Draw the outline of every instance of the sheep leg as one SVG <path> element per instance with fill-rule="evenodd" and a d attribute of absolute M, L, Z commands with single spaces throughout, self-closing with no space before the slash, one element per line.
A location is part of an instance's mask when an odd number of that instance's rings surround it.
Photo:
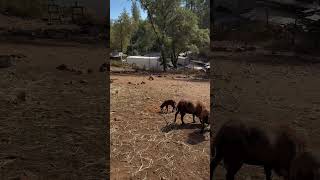
<path fill-rule="evenodd" d="M 266 176 L 266 180 L 271 180 L 272 170 L 270 167 L 264 166 L 264 171 Z"/>
<path fill-rule="evenodd" d="M 175 118 L 174 123 L 176 123 L 176 119 L 179 112 L 179 110 L 178 110 L 175 115 Z"/>
<path fill-rule="evenodd" d="M 168 106 L 166 106 L 167 114 L 168 112 Z"/>
<path fill-rule="evenodd" d="M 201 133 L 205 132 L 204 131 L 205 126 L 204 122 L 200 119 L 202 126 Z"/>
<path fill-rule="evenodd" d="M 211 160 L 210 165 L 210 180 L 213 180 L 213 175 L 216 168 L 219 164 L 222 159 L 222 157 L 218 156 L 215 157 L 215 158 Z"/>
<path fill-rule="evenodd" d="M 236 174 L 240 169 L 242 165 L 242 163 L 238 162 L 233 162 L 231 163 L 225 163 L 227 168 L 226 180 L 234 180 L 234 178 Z"/>
<path fill-rule="evenodd" d="M 185 115 L 185 113 L 181 113 L 181 120 L 182 124 L 185 124 L 183 120 L 183 118 Z"/>
<path fill-rule="evenodd" d="M 193 114 L 193 123 L 195 123 L 195 114 Z"/>

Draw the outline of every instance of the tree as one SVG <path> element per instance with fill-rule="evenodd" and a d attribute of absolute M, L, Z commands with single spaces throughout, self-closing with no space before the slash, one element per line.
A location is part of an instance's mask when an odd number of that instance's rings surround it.
<path fill-rule="evenodd" d="M 132 0 L 132 9 L 131 7 L 132 17 L 134 22 L 139 23 L 140 19 L 140 11 L 138 6 L 136 0 Z"/>
<path fill-rule="evenodd" d="M 111 27 L 111 47 L 113 50 L 117 50 L 122 52 L 126 52 L 129 45 L 132 33 L 132 27 L 131 20 L 127 11 L 126 12 L 125 8 L 117 20 L 112 23 L 110 29 Z"/>
<path fill-rule="evenodd" d="M 179 54 L 183 52 L 191 51 L 198 54 L 199 50 L 205 48 L 209 43 L 209 29 L 199 29 L 198 22 L 198 17 L 190 10 L 181 7 L 177 9 L 175 18 L 173 22 L 169 26 L 169 33 L 170 49 L 171 61 L 174 67 L 177 67 L 177 63 Z"/>
<path fill-rule="evenodd" d="M 190 51 L 196 53 L 207 51 L 209 44 L 209 23 L 206 24 L 203 17 L 205 13 L 208 13 L 207 19 L 210 19 L 209 12 L 209 7 L 206 7 L 206 3 L 210 3 L 208 0 L 188 0 L 190 1 L 182 0 L 139 0 L 142 7 L 147 13 L 148 17 L 148 21 L 152 28 L 155 39 L 155 43 L 152 44 L 157 46 L 161 54 L 161 65 L 163 66 L 163 70 L 166 71 L 167 65 L 167 58 L 170 58 L 173 65 L 177 68 L 178 55 L 183 52 Z M 147 49 L 151 48 L 152 41 L 139 41 L 143 39 L 137 36 L 146 35 L 140 31 L 146 30 L 140 27 L 137 33 L 133 38 L 135 47 L 143 51 L 144 50 L 143 46 L 148 44 Z"/>
<path fill-rule="evenodd" d="M 158 45 L 161 53 L 161 58 L 164 72 L 165 71 L 166 71 L 167 66 L 167 62 L 166 45 L 168 44 L 167 39 L 168 41 L 167 33 L 169 24 L 174 20 L 175 14 L 177 8 L 180 7 L 181 1 L 179 0 L 139 0 L 142 7 L 142 8 L 146 10 L 148 17 L 148 19 L 151 25 L 156 36 L 157 42 Z"/>
<path fill-rule="evenodd" d="M 131 44 L 130 48 L 127 48 L 130 50 L 129 54 L 136 55 L 140 54 L 144 54 L 152 50 L 156 50 L 156 38 L 151 25 L 148 21 L 140 21 L 140 23 L 137 29 L 132 36 L 131 40 Z"/>
<path fill-rule="evenodd" d="M 210 24 L 210 0 L 184 0 L 185 7 L 190 10 L 198 16 L 199 20 L 199 24 L 200 28 L 206 29 L 204 28 L 209 28 Z"/>

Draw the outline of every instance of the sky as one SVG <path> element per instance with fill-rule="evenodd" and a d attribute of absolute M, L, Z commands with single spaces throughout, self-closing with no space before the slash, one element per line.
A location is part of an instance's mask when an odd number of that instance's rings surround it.
<path fill-rule="evenodd" d="M 117 19 L 117 18 L 121 13 L 125 8 L 127 11 L 130 15 L 131 17 L 131 7 L 132 5 L 131 0 L 111 0 L 110 3 L 110 18 L 113 19 Z M 140 9 L 140 14 L 141 18 L 144 19 L 145 19 L 147 15 L 146 14 L 143 10 Z M 140 8 L 140 5 L 138 3 L 139 7 Z"/>

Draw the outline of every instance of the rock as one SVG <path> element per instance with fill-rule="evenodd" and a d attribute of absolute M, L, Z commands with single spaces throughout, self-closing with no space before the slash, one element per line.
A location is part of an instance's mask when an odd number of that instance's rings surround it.
<path fill-rule="evenodd" d="M 155 79 L 151 76 L 149 76 L 148 80 L 153 80 Z"/>
<path fill-rule="evenodd" d="M 246 50 L 249 51 L 255 51 L 256 49 L 256 47 L 252 46 L 246 47 Z"/>
<path fill-rule="evenodd" d="M 68 69 L 67 65 L 63 64 L 62 64 L 58 66 L 55 68 L 62 71 L 67 70 L 68 70 Z"/>
<path fill-rule="evenodd" d="M 74 84 L 74 81 L 71 80 L 71 81 L 63 83 L 66 85 L 72 84 L 70 85 Z"/>
<path fill-rule="evenodd" d="M 78 81 L 82 84 L 88 84 L 88 81 L 84 80 L 83 80 Z"/>
<path fill-rule="evenodd" d="M 0 68 L 8 68 L 12 66 L 13 66 L 13 58 L 11 56 L 5 55 L 1 55 L 0 58 Z"/>
<path fill-rule="evenodd" d="M 245 48 L 241 47 L 238 48 L 234 51 L 238 52 L 242 52 L 245 51 Z"/>
<path fill-rule="evenodd" d="M 83 74 L 83 71 L 82 70 L 78 70 L 77 69 L 76 74 L 79 75 Z"/>
<path fill-rule="evenodd" d="M 71 72 L 77 72 L 77 70 L 73 68 L 69 69 L 67 69 Z"/>
<path fill-rule="evenodd" d="M 26 101 L 26 92 L 25 91 L 21 91 L 17 93 L 19 94 L 16 95 L 17 100 L 24 102 Z"/>
<path fill-rule="evenodd" d="M 100 66 L 99 71 L 100 72 L 105 72 L 106 71 L 108 66 L 107 63 L 104 63 Z"/>
<path fill-rule="evenodd" d="M 142 84 L 146 84 L 143 80 L 141 83 Z"/>

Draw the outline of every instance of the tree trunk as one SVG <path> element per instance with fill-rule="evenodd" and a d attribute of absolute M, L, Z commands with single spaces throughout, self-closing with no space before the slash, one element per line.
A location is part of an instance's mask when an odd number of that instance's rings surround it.
<path fill-rule="evenodd" d="M 172 48 L 171 61 L 175 69 L 177 68 L 177 58 L 178 56 L 176 54 L 176 49 L 175 44 L 176 43 L 172 42 Z"/>
<path fill-rule="evenodd" d="M 163 71 L 166 72 L 167 66 L 166 61 L 166 57 L 165 52 L 162 48 L 161 52 L 161 56 L 163 67 Z"/>
<path fill-rule="evenodd" d="M 167 67 L 166 58 L 166 54 L 164 46 L 164 41 L 162 41 L 160 46 L 161 56 L 163 68 L 163 71 L 166 72 Z"/>
<path fill-rule="evenodd" d="M 120 21 L 120 32 L 121 38 L 120 36 L 121 41 L 120 39 L 120 44 L 121 52 L 123 52 L 123 31 L 122 27 L 123 29 L 122 24 Z"/>

